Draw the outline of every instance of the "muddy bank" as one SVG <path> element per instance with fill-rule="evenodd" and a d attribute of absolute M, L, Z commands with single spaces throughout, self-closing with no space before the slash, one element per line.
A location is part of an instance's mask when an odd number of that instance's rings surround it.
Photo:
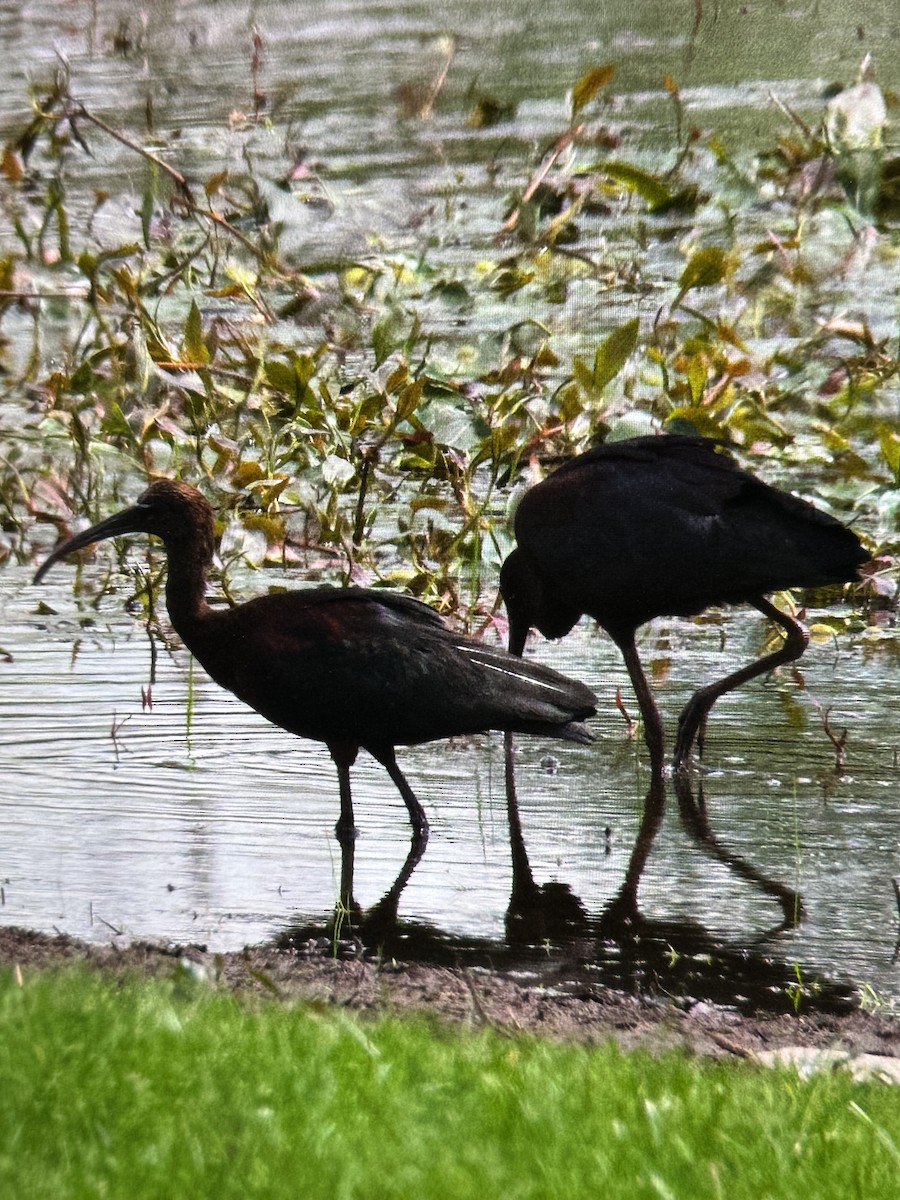
<path fill-rule="evenodd" d="M 481 967 L 435 966 L 360 958 L 355 960 L 337 959 L 325 948 L 296 951 L 254 946 L 238 953 L 215 955 L 196 946 L 90 945 L 65 936 L 48 936 L 9 927 L 0 931 L 0 965 L 25 979 L 33 972 L 79 964 L 113 974 L 126 972 L 165 977 L 184 970 L 207 980 L 213 986 L 267 1002 L 308 1002 L 338 1006 L 361 1013 L 418 1014 L 455 1024 L 588 1042 L 613 1039 L 625 1049 L 640 1047 L 652 1051 L 677 1048 L 696 1054 L 767 1060 L 773 1052 L 799 1049 L 837 1052 L 851 1057 L 876 1056 L 886 1078 L 894 1075 L 900 1055 L 900 1020 L 888 1014 L 854 1009 L 841 1013 L 743 1014 L 727 1006 L 626 994 L 596 983 L 575 992 L 562 992 L 545 984 L 519 981 L 507 974 Z"/>

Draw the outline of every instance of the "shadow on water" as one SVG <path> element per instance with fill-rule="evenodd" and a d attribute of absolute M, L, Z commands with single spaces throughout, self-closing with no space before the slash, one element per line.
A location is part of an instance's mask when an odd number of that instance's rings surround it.
<path fill-rule="evenodd" d="M 702 791 L 684 774 L 672 781 L 682 827 L 703 854 L 719 862 L 776 903 L 781 918 L 751 941 L 738 943 L 712 934 L 699 921 L 650 919 L 641 913 L 637 893 L 665 812 L 668 784 L 662 775 L 653 774 L 643 805 L 642 818 L 620 890 L 597 914 L 589 913 L 580 898 L 564 882 L 537 883 L 531 870 L 514 794 L 509 806 L 513 874 L 503 940 L 452 935 L 433 924 L 399 919 L 399 898 L 422 856 L 422 848 L 412 847 L 392 887 L 366 912 L 351 901 L 325 922 L 288 927 L 275 942 L 280 947 L 302 951 L 327 939 L 339 955 L 373 954 L 383 958 L 445 966 L 468 965 L 524 973 L 536 982 L 569 994 L 588 994 L 592 985 L 601 984 L 636 994 L 664 996 L 687 1003 L 703 1001 L 726 1005 L 744 1012 L 848 1011 L 858 1006 L 853 985 L 804 972 L 801 980 L 795 963 L 763 949 L 777 935 L 796 926 L 805 916 L 800 895 L 728 849 L 710 828 Z M 352 897 L 353 843 L 344 848 L 342 895 Z"/>

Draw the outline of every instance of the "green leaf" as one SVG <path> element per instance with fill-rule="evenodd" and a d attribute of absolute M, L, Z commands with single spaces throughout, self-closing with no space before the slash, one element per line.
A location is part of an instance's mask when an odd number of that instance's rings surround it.
<path fill-rule="evenodd" d="M 592 375 L 592 387 L 600 391 L 617 375 L 637 346 L 639 327 L 639 319 L 635 318 L 613 330 L 601 343 L 596 350 Z"/>
<path fill-rule="evenodd" d="M 673 308 L 678 306 L 689 290 L 700 287 L 712 286 L 721 282 L 726 277 L 726 255 L 722 247 L 712 246 L 699 249 L 691 257 L 684 269 L 679 281 L 679 292 L 673 304 Z"/>
<path fill-rule="evenodd" d="M 134 433 L 121 407 L 117 401 L 111 401 L 108 406 L 107 411 L 101 422 L 101 427 L 105 435 L 118 437 L 133 445 L 137 445 Z"/>
<path fill-rule="evenodd" d="M 296 373 L 292 366 L 282 360 L 273 359 L 265 362 L 263 372 L 266 380 L 273 389 L 291 400 L 296 401 L 299 397 L 298 381 Z"/>
<path fill-rule="evenodd" d="M 154 377 L 160 374 L 150 353 L 147 342 L 142 330 L 138 329 L 132 333 L 131 344 L 134 366 L 134 376 L 142 392 L 146 391 Z"/>
<path fill-rule="evenodd" d="M 563 422 L 568 423 L 574 420 L 584 412 L 585 406 L 584 392 L 591 392 L 591 378 L 582 361 L 581 365 L 584 369 L 587 382 L 578 387 L 571 382 L 562 385 L 556 392 L 556 401 L 560 418 Z M 577 366 L 573 374 L 580 383 Z"/>
<path fill-rule="evenodd" d="M 381 365 L 402 343 L 406 320 L 404 313 L 396 307 L 389 307 L 382 318 L 373 325 L 370 337 L 376 365 Z"/>
<path fill-rule="evenodd" d="M 892 474 L 895 482 L 900 481 L 900 437 L 892 430 L 886 427 L 881 427 L 879 434 L 881 452 L 885 462 Z"/>
<path fill-rule="evenodd" d="M 425 381 L 424 376 L 405 386 L 398 396 L 396 406 L 396 418 L 398 422 L 408 420 L 416 411 L 421 403 L 424 392 Z"/>
<path fill-rule="evenodd" d="M 590 391 L 593 387 L 593 374 L 584 359 L 580 356 L 576 355 L 573 360 L 572 369 L 573 377 L 583 390 Z"/>
<path fill-rule="evenodd" d="M 693 404 L 696 406 L 701 404 L 706 384 L 708 373 L 707 363 L 704 357 L 699 354 L 690 359 L 687 368 L 687 375 Z"/>
<path fill-rule="evenodd" d="M 77 394 L 87 394 L 94 384 L 96 377 L 91 360 L 86 360 L 81 363 L 72 374 L 68 381 L 68 389 Z"/>
<path fill-rule="evenodd" d="M 183 341 L 183 351 L 187 359 L 195 365 L 207 365 L 211 358 L 203 337 L 201 314 L 195 301 L 192 301 L 185 323 Z"/>

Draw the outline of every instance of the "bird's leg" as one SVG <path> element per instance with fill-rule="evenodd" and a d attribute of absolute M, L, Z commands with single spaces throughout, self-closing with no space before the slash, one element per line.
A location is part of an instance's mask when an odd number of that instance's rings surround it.
<path fill-rule="evenodd" d="M 534 897 L 540 891 L 535 883 L 528 858 L 523 836 L 517 798 L 514 762 L 514 741 L 512 732 L 506 731 L 504 735 L 505 774 L 507 808 L 512 870 L 512 889 L 511 904 L 517 903 L 521 904 L 525 899 Z"/>
<path fill-rule="evenodd" d="M 339 898 L 336 910 L 336 923 L 343 923 L 350 917 L 356 916 L 360 911 L 353 894 L 354 874 L 355 838 L 351 836 L 339 840 L 341 852 L 341 874 Z"/>
<path fill-rule="evenodd" d="M 343 921 L 348 914 L 359 913 L 353 894 L 355 840 L 357 835 L 354 819 L 350 780 L 350 769 L 356 759 L 357 748 L 351 744 L 333 743 L 328 746 L 337 770 L 340 796 L 340 815 L 335 827 L 335 833 L 341 849 L 341 878 L 336 920 Z"/>
<path fill-rule="evenodd" d="M 680 714 L 674 761 L 676 770 L 683 771 L 689 767 L 691 750 L 695 738 L 700 736 L 702 749 L 702 732 L 710 710 L 721 696 L 760 675 L 801 657 L 808 645 L 808 632 L 801 622 L 778 609 L 767 599 L 761 597 L 749 602 L 759 611 L 784 629 L 786 636 L 781 647 L 768 655 L 695 692 Z"/>
<path fill-rule="evenodd" d="M 663 722 L 639 658 L 632 633 L 615 639 L 621 652 L 641 711 L 644 728 L 644 735 L 650 756 L 651 771 L 655 774 L 662 773 L 665 758 Z"/>
<path fill-rule="evenodd" d="M 413 832 L 413 845 L 423 849 L 429 834 L 429 825 L 425 811 L 400 770 L 392 747 L 382 747 L 377 750 L 367 747 L 372 754 L 385 768 L 401 795 L 407 807 Z"/>
<path fill-rule="evenodd" d="M 350 769 L 355 761 L 357 753 L 356 747 L 350 747 L 330 742 L 328 747 L 337 769 L 340 794 L 340 815 L 335 827 L 336 838 L 342 846 L 347 842 L 351 842 L 359 835 L 355 825 L 350 780 Z"/>
<path fill-rule="evenodd" d="M 666 803 L 666 784 L 662 772 L 654 770 L 651 774 L 650 783 L 644 806 L 638 833 L 629 860 L 621 890 L 602 915 L 602 922 L 616 926 L 625 921 L 636 921 L 639 915 L 638 904 L 638 890 L 653 844 L 661 825 Z"/>

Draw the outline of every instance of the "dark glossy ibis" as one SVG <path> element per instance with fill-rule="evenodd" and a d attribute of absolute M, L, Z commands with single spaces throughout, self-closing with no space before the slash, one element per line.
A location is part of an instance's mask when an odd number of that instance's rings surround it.
<path fill-rule="evenodd" d="M 771 591 L 852 582 L 868 557 L 855 534 L 838 521 L 799 498 L 769 486 L 741 469 L 710 439 L 669 435 L 642 437 L 599 446 L 571 460 L 524 494 L 515 515 L 516 547 L 502 565 L 500 587 L 509 615 L 509 649 L 520 655 L 532 625 L 550 639 L 566 635 L 583 614 L 595 618 L 620 648 L 642 712 L 645 737 L 654 767 L 662 767 L 664 751 L 663 725 L 634 644 L 636 629 L 657 616 L 694 616 L 711 605 L 748 603 L 782 627 L 787 637 L 780 649 L 697 691 L 681 713 L 675 749 L 676 767 L 689 763 L 691 747 L 718 697 L 774 667 L 801 657 L 809 639 L 803 625 L 764 598 Z"/>
<path fill-rule="evenodd" d="M 350 842 L 354 832 L 349 770 L 362 747 L 384 766 L 404 800 L 413 829 L 413 842 L 424 848 L 429 826 L 423 809 L 397 764 L 394 747 L 494 729 L 546 735 L 584 743 L 593 740 L 581 722 L 594 713 L 596 698 L 589 689 L 543 666 L 525 663 L 509 653 L 453 631 L 438 613 L 414 598 L 386 591 L 325 586 L 257 597 L 231 608 L 213 609 L 206 603 L 206 575 L 215 551 L 213 511 L 201 493 L 188 484 L 165 480 L 151 484 L 135 505 L 69 539 L 55 549 L 34 576 L 38 583 L 57 560 L 96 541 L 131 533 L 152 534 L 163 540 L 168 558 L 166 601 L 171 625 L 210 677 L 273 723 L 294 734 L 326 743 L 338 770 L 340 793 L 339 838 Z"/>

